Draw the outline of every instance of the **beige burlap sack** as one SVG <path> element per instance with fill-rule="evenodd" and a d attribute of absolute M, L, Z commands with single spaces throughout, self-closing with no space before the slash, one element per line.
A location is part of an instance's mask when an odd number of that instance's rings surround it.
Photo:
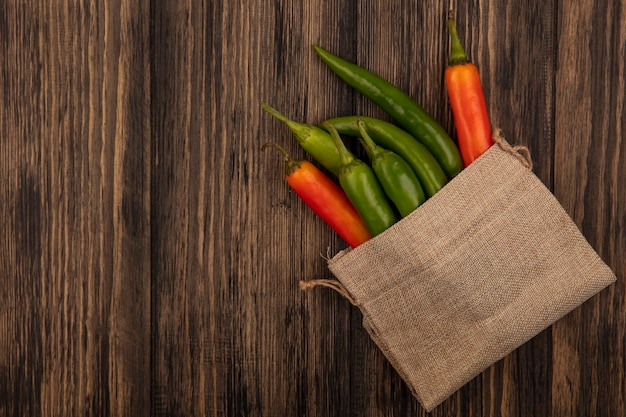
<path fill-rule="evenodd" d="M 382 234 L 353 250 L 344 250 L 329 261 L 329 268 L 339 281 L 336 286 L 362 310 L 363 325 L 425 409 L 430 411 L 479 373 L 533 337 L 615 280 L 615 276 L 594 251 L 552 194 L 509 147 L 505 141 L 491 148 L 418 209 Z"/>

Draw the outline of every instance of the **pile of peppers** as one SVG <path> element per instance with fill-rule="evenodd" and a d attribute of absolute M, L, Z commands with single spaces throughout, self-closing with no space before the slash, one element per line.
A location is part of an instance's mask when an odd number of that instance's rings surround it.
<path fill-rule="evenodd" d="M 444 76 L 457 134 L 456 144 L 439 123 L 408 95 L 389 82 L 364 68 L 343 59 L 314 44 L 314 49 L 323 62 L 338 76 L 385 111 L 398 125 L 367 116 L 351 116 L 328 119 L 316 126 L 291 120 L 272 107 L 263 104 L 262 109 L 287 125 L 302 148 L 320 165 L 336 178 L 337 182 L 307 160 L 295 160 L 277 143 L 267 142 L 262 148 L 273 147 L 281 152 L 286 164 L 285 173 L 287 182 L 297 195 L 353 248 L 381 233 L 414 210 L 444 187 L 446 183 L 493 145 L 490 123 L 478 70 L 469 60 L 459 39 L 452 14 L 448 15 L 448 26 L 451 42 L 451 55 Z M 365 150 L 370 163 L 357 158 L 344 144 L 341 135 L 357 137 Z"/>

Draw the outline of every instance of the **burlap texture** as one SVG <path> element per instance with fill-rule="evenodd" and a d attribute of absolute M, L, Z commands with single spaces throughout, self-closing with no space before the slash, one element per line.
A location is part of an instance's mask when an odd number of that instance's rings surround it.
<path fill-rule="evenodd" d="M 380 235 L 355 249 L 342 251 L 329 261 L 329 268 L 348 291 L 362 312 L 364 327 L 405 381 L 425 409 L 430 411 L 479 373 L 533 337 L 615 280 L 615 275 L 602 261 L 555 198 L 534 174 L 509 153 L 495 145 L 413 213 Z"/>

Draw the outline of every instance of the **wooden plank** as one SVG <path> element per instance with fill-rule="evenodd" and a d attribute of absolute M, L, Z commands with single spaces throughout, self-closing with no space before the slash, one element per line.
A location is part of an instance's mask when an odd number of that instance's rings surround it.
<path fill-rule="evenodd" d="M 553 415 L 621 415 L 625 413 L 626 393 L 624 367 L 625 350 L 624 301 L 626 294 L 623 281 L 626 270 L 622 255 L 626 246 L 624 223 L 626 219 L 626 196 L 623 191 L 626 180 L 623 159 L 626 149 L 623 139 L 624 127 L 624 81 L 626 74 L 622 56 L 626 48 L 626 35 L 624 31 L 626 16 L 623 2 L 601 5 L 565 3 L 559 5 L 558 34 L 558 62 L 556 75 L 555 160 L 554 186 L 555 194 L 592 245 L 617 274 L 618 282 L 593 298 L 553 327 L 553 352 L 552 401 Z"/>
<path fill-rule="evenodd" d="M 149 386 L 144 383 L 149 376 L 149 94 L 149 50 L 147 2 L 28 3 L 11 1 L 2 3 L 2 35 L 0 65 L 4 78 L 0 154 L 3 158 L 1 180 L 3 232 L 0 262 L 3 279 L 0 304 L 0 415 L 147 415 L 149 410 Z"/>
<path fill-rule="evenodd" d="M 224 383 L 215 381 L 215 370 L 204 365 L 213 363 L 216 353 L 220 359 L 224 352 L 210 350 L 216 345 L 208 342 L 208 335 L 214 332 L 215 297 L 222 295 L 211 290 L 211 281 L 206 275 L 209 264 L 205 264 L 211 243 L 205 246 L 204 240 L 206 224 L 213 221 L 212 215 L 207 219 L 206 214 L 222 203 L 223 196 L 215 195 L 207 182 L 214 177 L 205 163 L 207 148 L 213 149 L 222 139 L 207 137 L 204 100 L 206 78 L 202 66 L 206 58 L 203 19 L 211 12 L 196 2 L 162 2 L 151 9 L 153 54 L 152 59 L 152 83 L 151 88 L 153 141 L 152 158 L 152 264 L 152 369 L 152 415 L 206 415 L 207 400 L 213 408 L 221 407 L 212 394 Z"/>
<path fill-rule="evenodd" d="M 500 128 L 505 138 L 512 144 L 528 146 L 533 160 L 533 171 L 547 187 L 552 188 L 553 122 L 554 103 L 555 33 L 555 12 L 556 2 L 528 1 L 511 3 L 488 1 L 474 7 L 460 5 L 458 23 L 460 34 L 464 33 L 469 54 L 479 68 L 489 108 L 493 128 Z M 550 329 L 547 329 L 497 363 L 468 385 L 464 390 L 480 390 L 482 401 L 468 394 L 467 412 L 477 416 L 484 412 L 485 400 L 492 415 L 549 415 L 551 346 Z M 472 388 L 472 384 L 479 384 L 479 388 Z"/>
<path fill-rule="evenodd" d="M 286 3 L 273 10 L 264 5 L 241 2 L 216 3 L 203 10 L 201 2 L 169 3 L 153 10 L 155 52 L 153 86 L 154 163 L 153 178 L 153 318 L 153 411 L 155 415 L 188 414 L 303 414 L 307 403 L 305 399 L 315 391 L 308 391 L 303 375 L 314 378 L 315 368 L 307 369 L 308 351 L 302 296 L 297 285 L 298 277 L 316 277 L 327 272 L 320 251 L 338 240 L 290 194 L 282 177 L 282 162 L 274 153 L 260 154 L 260 145 L 269 139 L 281 142 L 295 157 L 302 157 L 283 125 L 279 133 L 265 134 L 268 125 L 280 126 L 260 109 L 263 100 L 296 119 L 304 116 L 299 111 L 307 102 L 306 85 L 294 82 L 294 77 L 306 79 L 307 66 L 288 64 L 306 56 L 310 60 L 312 50 L 299 44 L 292 49 L 274 46 L 272 42 L 294 42 L 290 24 L 299 28 L 316 9 L 304 10 Z M 332 342 L 333 334 L 325 332 L 315 343 Z M 333 352 L 321 349 L 318 358 L 329 361 Z M 316 261 L 303 266 L 299 254 Z M 313 244 L 305 247 L 302 238 L 310 235 Z M 203 78 L 204 68 L 209 68 L 208 78 Z M 349 329 L 349 322 L 343 321 L 342 329 Z M 288 98 L 297 104 L 283 105 Z M 329 318 L 333 311 L 324 309 Z"/>

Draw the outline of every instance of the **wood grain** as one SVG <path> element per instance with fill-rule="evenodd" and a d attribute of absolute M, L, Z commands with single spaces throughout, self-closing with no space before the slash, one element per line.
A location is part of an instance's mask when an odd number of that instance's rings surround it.
<path fill-rule="evenodd" d="M 626 28 L 626 3 L 523 0 L 519 2 L 353 1 L 199 1 L 60 0 L 29 2 L 10 0 L 0 3 L 0 72 L 2 92 L 0 123 L 0 215 L 4 219 L 0 251 L 0 415 L 302 416 L 622 416 L 626 414 L 625 333 L 626 185 L 624 131 Z M 501 128 L 509 142 L 530 147 L 536 175 L 551 189 L 591 244 L 619 277 L 616 283 L 480 374 L 428 415 L 362 327 L 360 311 L 334 292 L 322 289 L 301 292 L 299 279 L 330 278 L 325 259 L 346 245 L 286 187 L 279 155 L 258 150 L 264 141 L 277 141 L 296 158 L 306 157 L 285 125 L 261 111 L 263 101 L 299 121 L 313 124 L 337 115 L 364 114 L 390 120 L 381 110 L 346 85 L 319 60 L 310 45 L 316 43 L 389 79 L 417 100 L 454 135 L 442 74 L 449 54 L 445 18 L 449 8 L 455 8 L 459 32 L 481 74 L 493 125 Z"/>
<path fill-rule="evenodd" d="M 0 415 L 143 415 L 150 410 L 149 364 L 150 332 L 150 238 L 149 175 L 150 164 L 149 91 L 149 16 L 146 2 L 71 3 L 51 2 L 31 3 L 3 1 L 1 69 L 3 76 L 2 137 L 2 214 L 4 228 L 1 260 L 3 281 L 0 304 Z"/>
<path fill-rule="evenodd" d="M 623 26 L 626 21 L 626 11 L 619 5 L 579 8 L 569 4 L 560 5 L 558 28 L 560 43 L 558 53 L 559 68 L 556 74 L 556 112 L 554 193 L 578 225 L 591 244 L 620 277 L 625 277 L 626 267 L 622 255 L 626 246 L 624 231 L 626 195 L 621 191 L 626 184 L 626 170 L 621 162 L 626 146 L 622 138 L 624 130 L 624 81 L 626 74 L 623 60 L 619 57 L 626 49 L 626 36 Z M 552 382 L 554 415 L 607 415 L 616 416 L 624 414 L 625 400 L 624 345 L 626 341 L 625 332 L 624 295 L 626 291 L 623 279 L 553 326 L 553 375 Z M 611 386 L 613 392 L 604 391 L 604 386 Z M 612 355 L 618 349 L 622 354 Z M 571 114 L 581 115 L 573 118 Z"/>

